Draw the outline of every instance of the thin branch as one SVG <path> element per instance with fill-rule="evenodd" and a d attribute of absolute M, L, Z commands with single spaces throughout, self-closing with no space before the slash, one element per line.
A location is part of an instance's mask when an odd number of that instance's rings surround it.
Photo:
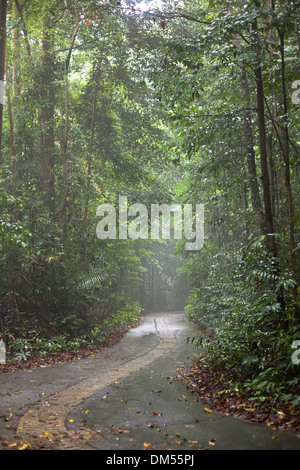
<path fill-rule="evenodd" d="M 26 46 L 27 51 L 30 63 L 30 64 L 33 68 L 33 63 L 32 58 L 31 49 L 28 36 L 28 33 L 25 20 L 23 14 L 23 8 L 26 2 L 23 3 L 22 8 L 20 5 L 18 0 L 15 0 L 15 4 L 17 8 L 22 24 L 22 28 L 25 40 Z"/>
<path fill-rule="evenodd" d="M 146 12 L 150 17 L 164 19 L 175 19 L 180 18 L 195 22 L 200 24 L 211 25 L 212 23 L 207 21 L 201 20 L 187 14 L 181 13 L 158 13 Z"/>
<path fill-rule="evenodd" d="M 245 111 L 252 111 L 257 112 L 257 109 L 255 108 L 250 108 L 244 107 L 231 113 L 225 114 L 212 114 L 192 115 L 185 115 L 177 113 L 175 110 L 172 110 L 172 112 L 176 114 L 178 117 L 183 118 L 192 118 L 194 119 L 206 117 L 232 117 L 241 113 Z"/>
<path fill-rule="evenodd" d="M 72 36 L 71 46 L 70 46 L 69 50 L 65 64 L 65 73 L 67 76 L 68 72 L 69 66 L 75 41 L 79 30 L 80 29 L 80 25 L 81 24 L 77 23 L 74 29 Z"/>
<path fill-rule="evenodd" d="M 85 46 L 91 44 L 95 43 L 99 41 L 99 38 L 94 38 L 96 39 L 79 44 L 75 46 L 73 46 L 72 50 L 74 50 Z M 70 50 L 69 46 L 68 48 L 60 49 L 53 51 L 56 53 L 69 51 Z"/>
<path fill-rule="evenodd" d="M 129 7 L 125 7 L 119 6 L 119 9 L 124 11 L 128 10 L 132 12 L 133 13 L 141 13 L 146 17 L 152 18 L 167 19 L 174 19 L 181 18 L 201 24 L 210 25 L 213 23 L 211 22 L 201 20 L 190 15 L 185 13 L 175 12 L 176 13 L 168 12 L 155 12 L 150 10 L 145 12 L 139 9 L 133 9 Z"/>
<path fill-rule="evenodd" d="M 284 149 L 282 140 L 278 131 L 278 127 L 279 128 L 284 132 L 284 128 L 273 116 L 267 100 L 265 96 L 264 98 L 268 112 L 268 114 L 266 114 L 266 117 L 270 118 L 271 121 L 277 136 L 279 145 L 281 150 L 284 157 L 285 160 L 286 158 L 285 151 Z M 289 142 L 292 146 L 297 156 L 299 156 L 300 154 L 298 149 L 296 146 L 295 142 L 289 137 Z"/>

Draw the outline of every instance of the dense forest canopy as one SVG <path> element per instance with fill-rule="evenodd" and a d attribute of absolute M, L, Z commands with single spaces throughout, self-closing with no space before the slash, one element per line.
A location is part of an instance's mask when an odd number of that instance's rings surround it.
<path fill-rule="evenodd" d="M 1 153 L 0 226 L 0 323 L 1 335 L 13 360 L 27 360 L 33 352 L 41 355 L 105 340 L 114 332 L 134 323 L 142 311 L 174 310 L 185 309 L 188 317 L 204 330 L 210 367 L 223 367 L 231 373 L 234 384 L 238 383 L 263 402 L 269 396 L 299 406 L 299 360 L 292 360 L 293 344 L 300 339 L 299 300 L 299 244 L 300 4 L 298 0 L 167 1 L 153 2 L 74 0 L 1 0 L 0 21 L 0 149 Z M 205 244 L 200 250 L 187 251 L 184 240 L 150 238 L 100 240 L 96 233 L 98 206 L 105 204 L 118 205 L 120 195 L 127 198 L 129 204 L 142 204 L 149 209 L 154 204 L 205 205 Z"/>

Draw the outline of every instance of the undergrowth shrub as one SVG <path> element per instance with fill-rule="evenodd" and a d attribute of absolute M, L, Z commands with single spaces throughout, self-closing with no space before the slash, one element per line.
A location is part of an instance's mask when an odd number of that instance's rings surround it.
<path fill-rule="evenodd" d="M 296 408 L 300 403 L 299 396 L 300 389 L 299 366 L 292 362 L 292 345 L 295 340 L 300 339 L 300 324 L 296 312 L 300 305 L 295 302 L 292 294 L 295 284 L 290 273 L 279 270 L 277 259 L 267 257 L 258 246 L 241 254 L 231 257 L 226 274 L 220 271 L 218 264 L 213 262 L 211 270 L 205 283 L 191 294 L 186 311 L 189 318 L 203 329 L 205 338 L 198 339 L 199 345 L 205 344 L 204 361 L 212 368 L 226 370 L 232 378 L 232 390 L 241 387 L 255 400 L 269 405 L 278 401 L 289 402 Z"/>
<path fill-rule="evenodd" d="M 123 306 L 116 311 L 105 317 L 101 321 L 101 316 L 90 316 L 85 320 L 76 317 L 76 315 L 65 315 L 63 322 L 59 316 L 59 323 L 56 324 L 52 317 L 52 326 L 57 326 L 53 330 L 53 334 L 49 335 L 49 328 L 40 330 L 37 324 L 35 329 L 29 319 L 23 323 L 22 328 L 19 324 L 16 330 L 18 336 L 10 335 L 8 351 L 8 358 L 12 361 L 20 362 L 29 360 L 32 355 L 36 354 L 42 357 L 62 352 L 75 351 L 83 347 L 106 342 L 111 336 L 116 335 L 125 331 L 136 324 L 143 310 L 137 302 L 127 303 L 123 302 Z M 27 321 L 31 324 L 31 328 L 27 325 Z M 24 317 L 19 315 L 21 319 Z"/>

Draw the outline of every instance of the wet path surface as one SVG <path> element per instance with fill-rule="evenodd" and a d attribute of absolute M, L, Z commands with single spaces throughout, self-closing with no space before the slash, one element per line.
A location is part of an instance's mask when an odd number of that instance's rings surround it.
<path fill-rule="evenodd" d="M 131 330 L 120 343 L 92 357 L 44 368 L 38 368 L 31 371 L 14 372 L 0 375 L 0 410 L 11 410 L 11 422 L 17 422 L 17 431 L 23 442 L 29 442 L 37 436 L 45 435 L 59 448 L 66 449 L 113 450 L 174 449 L 178 450 L 213 449 L 217 450 L 232 449 L 300 450 L 300 439 L 291 433 L 273 431 L 262 426 L 246 422 L 240 419 L 223 416 L 217 413 L 207 413 L 200 402 L 195 402 L 195 396 L 189 394 L 185 386 L 176 379 L 177 368 L 191 361 L 196 352 L 193 346 L 186 344 L 186 338 L 194 336 L 195 331 L 182 312 L 146 314 L 141 325 Z M 9 433 L 4 423 L 0 420 L 0 437 Z"/>
<path fill-rule="evenodd" d="M 118 380 L 81 403 L 67 415 L 67 429 L 88 429 L 101 430 L 101 440 L 88 443 L 95 449 L 115 450 L 138 449 L 169 449 L 184 450 L 213 448 L 214 449 L 300 449 L 300 439 L 292 434 L 275 432 L 260 425 L 249 423 L 233 417 L 226 417 L 216 413 L 207 413 L 200 402 L 195 401 L 195 397 L 187 392 L 186 387 L 176 379 L 176 368 L 192 360 L 195 350 L 193 346 L 186 345 L 186 338 L 195 334 L 192 326 L 188 323 L 183 313 L 165 314 L 163 323 L 158 331 L 161 335 L 166 334 L 177 338 L 173 348 L 166 354 L 158 358 L 149 365 L 121 380 Z M 127 340 L 132 340 L 142 334 L 146 340 L 149 333 L 146 328 L 142 327 L 129 333 Z"/>

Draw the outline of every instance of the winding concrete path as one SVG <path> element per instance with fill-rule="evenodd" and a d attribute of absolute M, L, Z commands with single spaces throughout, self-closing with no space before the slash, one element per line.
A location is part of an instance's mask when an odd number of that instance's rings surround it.
<path fill-rule="evenodd" d="M 35 409 L 28 412 L 21 418 L 18 428 L 18 434 L 20 434 L 25 442 L 33 435 L 38 436 L 46 433 L 49 438 L 57 439 L 57 437 L 62 438 L 60 447 L 70 449 L 86 449 L 85 442 L 80 443 L 81 440 L 90 439 L 92 436 L 101 439 L 97 434 L 90 431 L 73 431 L 67 430 L 65 425 L 67 416 L 78 404 L 110 385 L 125 378 L 130 374 L 134 373 L 151 364 L 160 357 L 170 352 L 176 346 L 176 338 L 174 334 L 167 325 L 164 316 L 154 318 L 157 333 L 160 339 L 159 343 L 153 349 L 147 350 L 133 359 L 109 370 L 104 373 L 96 372 L 94 376 L 57 393 Z M 144 326 L 140 329 L 144 332 Z"/>
<path fill-rule="evenodd" d="M 283 432 L 279 433 L 263 426 L 205 411 L 201 403 L 195 401 L 194 397 L 188 393 L 185 386 L 176 379 L 177 368 L 192 360 L 192 356 L 197 353 L 192 345 L 186 343 L 186 338 L 191 337 L 196 333 L 193 327 L 186 319 L 183 312 L 146 314 L 140 326 L 129 331 L 120 343 L 92 357 L 44 368 L 37 368 L 30 371 L 14 372 L 0 375 L 0 410 L 9 412 L 11 421 L 16 424 L 18 437 L 25 446 L 40 442 L 43 448 L 48 445 L 60 449 L 100 450 L 169 449 L 189 450 L 210 448 L 217 449 L 283 449 L 300 450 L 300 439 L 295 435 Z M 0 421 L 0 450 L 1 446 L 1 434 L 7 441 L 10 437 L 8 429 Z"/>

